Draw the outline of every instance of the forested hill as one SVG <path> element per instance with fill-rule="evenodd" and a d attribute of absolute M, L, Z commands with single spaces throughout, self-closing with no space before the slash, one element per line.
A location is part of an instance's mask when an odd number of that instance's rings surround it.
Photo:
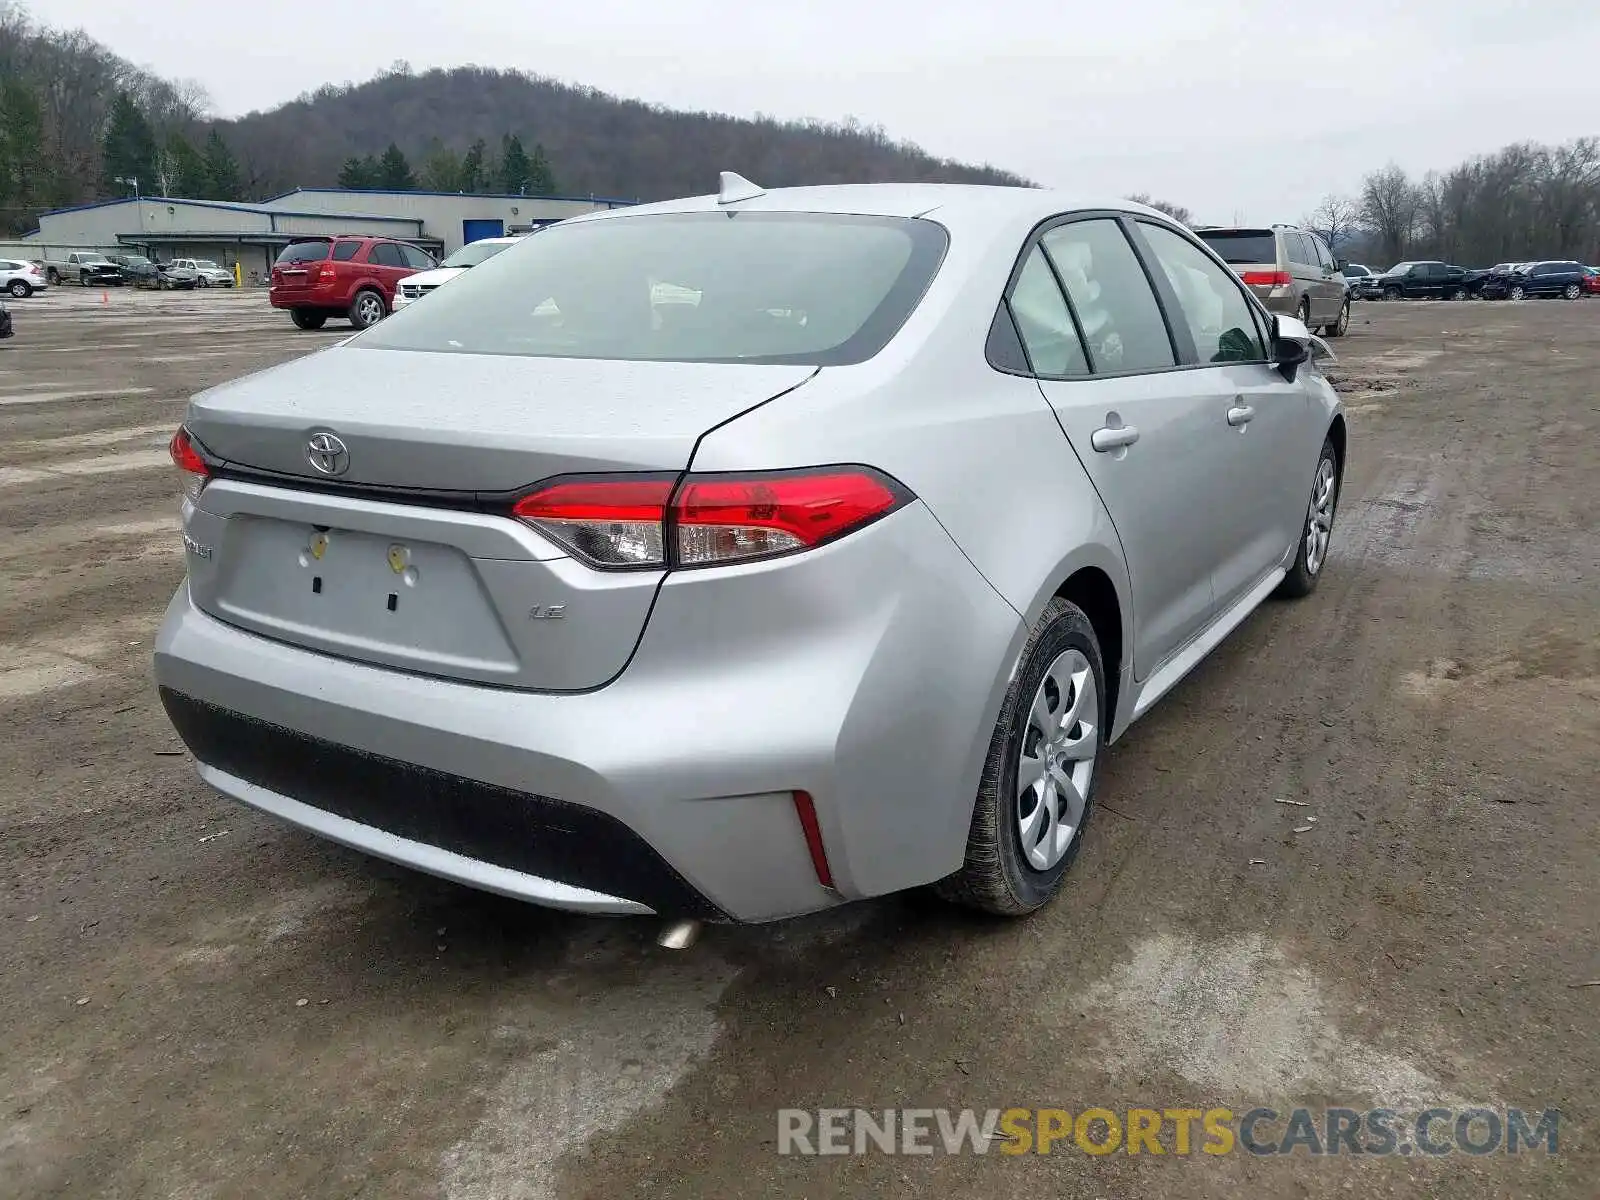
<path fill-rule="evenodd" d="M 767 186 L 876 181 L 932 181 L 1022 184 L 1026 181 L 1010 172 L 937 158 L 917 146 L 892 140 L 879 128 L 855 124 L 800 123 L 676 111 L 513 71 L 465 67 L 414 74 L 400 67 L 358 86 L 326 87 L 286 105 L 217 125 L 245 167 L 251 189 L 265 194 L 299 185 L 334 185 L 349 160 L 377 159 L 395 142 L 422 186 L 440 185 L 475 142 L 483 141 L 491 160 L 514 135 L 531 155 L 542 146 L 550 180 L 561 193 L 656 199 L 710 191 L 720 170 L 735 170 Z"/>

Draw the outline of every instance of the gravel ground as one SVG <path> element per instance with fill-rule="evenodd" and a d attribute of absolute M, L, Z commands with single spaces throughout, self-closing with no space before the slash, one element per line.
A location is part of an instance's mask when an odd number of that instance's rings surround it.
<path fill-rule="evenodd" d="M 650 922 L 573 918 L 470 892 L 338 849 L 207 794 L 159 709 L 149 677 L 150 639 L 183 570 L 165 441 L 191 391 L 329 345 L 346 331 L 300 334 L 257 293 L 141 294 L 64 289 L 13 305 L 19 335 L 0 349 L 0 867 L 0 1196 L 363 1196 L 506 1200 L 578 1197 L 890 1196 L 1075 1197 L 1595 1197 L 1600 1014 L 1600 980 L 1600 437 L 1600 303 L 1360 304 L 1336 369 L 1350 409 L 1352 456 L 1327 576 L 1310 602 L 1266 605 L 1121 743 L 1104 766 L 1101 812 L 1060 901 L 1030 921 L 996 925 L 913 894 L 767 928 L 712 928 L 690 953 L 656 951 Z M 777 1108 L 884 1107 L 1420 1107 L 1432 1102 L 1563 1110 L 1560 1155 L 1341 1158 L 1087 1154 L 792 1157 L 776 1153 Z"/>

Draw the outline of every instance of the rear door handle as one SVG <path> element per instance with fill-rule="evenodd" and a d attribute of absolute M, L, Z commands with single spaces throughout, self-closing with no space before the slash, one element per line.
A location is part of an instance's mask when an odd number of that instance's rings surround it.
<path fill-rule="evenodd" d="M 1108 452 L 1129 446 L 1138 441 L 1139 433 L 1136 427 L 1129 426 L 1107 427 L 1095 430 L 1091 435 L 1091 447 L 1098 452 Z"/>
<path fill-rule="evenodd" d="M 1238 404 L 1229 408 L 1227 412 L 1227 423 L 1233 427 L 1242 427 L 1248 424 L 1253 418 L 1255 414 L 1254 408 L 1248 405 Z"/>

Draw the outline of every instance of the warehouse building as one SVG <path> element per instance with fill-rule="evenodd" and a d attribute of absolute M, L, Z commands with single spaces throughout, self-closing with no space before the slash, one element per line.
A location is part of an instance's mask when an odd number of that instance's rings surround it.
<path fill-rule="evenodd" d="M 416 191 L 360 191 L 312 188 L 292 191 L 260 203 L 231 203 L 162 197 L 129 198 L 59 209 L 41 215 L 39 229 L 13 245 L 15 256 L 38 259 L 91 249 L 105 253 L 142 253 L 160 262 L 178 258 L 208 258 L 228 267 L 239 264 L 243 276 L 264 279 L 281 248 L 297 238 L 343 234 L 373 234 L 410 242 L 440 257 L 480 238 L 527 231 L 565 218 L 633 203 L 620 199 L 459 194 Z"/>

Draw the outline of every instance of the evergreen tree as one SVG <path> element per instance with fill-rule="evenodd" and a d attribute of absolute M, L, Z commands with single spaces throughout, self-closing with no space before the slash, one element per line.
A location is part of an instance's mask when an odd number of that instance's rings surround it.
<path fill-rule="evenodd" d="M 528 188 L 532 168 L 532 164 L 517 134 L 503 138 L 503 148 L 499 179 L 501 190 L 508 194 L 525 194 Z"/>
<path fill-rule="evenodd" d="M 377 162 L 377 187 L 388 190 L 415 190 L 417 186 L 416 177 L 403 153 L 394 142 L 391 142 Z"/>
<path fill-rule="evenodd" d="M 421 178 L 423 186 L 429 190 L 445 192 L 456 192 L 461 190 L 462 163 L 460 157 L 436 138 L 430 143 L 424 162 Z"/>
<path fill-rule="evenodd" d="M 218 131 L 214 128 L 208 135 L 202 155 L 203 198 L 225 201 L 236 201 L 243 198 L 243 186 L 239 164 L 231 149 Z"/>
<path fill-rule="evenodd" d="M 552 195 L 557 191 L 557 185 L 544 148 L 541 143 L 536 143 L 530 164 L 526 193 L 534 195 Z"/>
<path fill-rule="evenodd" d="M 116 183 L 118 178 L 138 179 L 140 190 L 153 190 L 157 153 L 156 139 L 149 122 L 128 93 L 119 93 L 112 104 L 102 145 L 102 184 L 107 193 L 123 195 L 130 185 Z"/>
<path fill-rule="evenodd" d="M 44 158 L 42 109 L 37 95 L 18 78 L 0 79 L 0 204 L 11 204 L 18 208 L 30 207 L 40 199 L 48 168 Z"/>
<path fill-rule="evenodd" d="M 368 155 L 363 158 L 351 157 L 346 160 L 339 171 L 337 182 L 340 188 L 351 190 L 364 190 L 376 187 L 377 165 L 372 156 Z"/>
<path fill-rule="evenodd" d="M 480 138 L 472 143 L 462 160 L 459 186 L 459 190 L 468 193 L 481 193 L 488 190 L 489 179 L 486 162 L 486 143 Z"/>

